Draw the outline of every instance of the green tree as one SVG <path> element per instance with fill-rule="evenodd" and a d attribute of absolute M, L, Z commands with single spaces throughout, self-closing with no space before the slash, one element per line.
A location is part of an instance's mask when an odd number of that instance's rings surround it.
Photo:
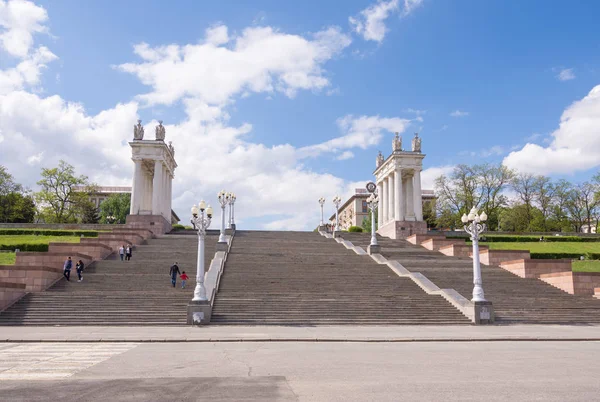
<path fill-rule="evenodd" d="M 41 207 L 40 213 L 44 221 L 51 223 L 65 223 L 76 222 L 87 202 L 89 202 L 89 195 L 93 190 L 93 186 L 90 186 L 87 176 L 82 175 L 76 176 L 74 167 L 66 162 L 61 160 L 56 168 L 43 168 L 41 173 L 42 179 L 36 183 L 42 188 L 35 196 L 38 203 Z M 89 189 L 85 191 L 76 191 L 78 187 L 85 187 Z"/>
<path fill-rule="evenodd" d="M 427 224 L 427 228 L 435 228 L 437 225 L 437 216 L 436 211 L 435 200 L 431 200 L 423 203 L 423 219 Z"/>
<path fill-rule="evenodd" d="M 113 194 L 106 199 L 100 206 L 100 223 L 125 223 L 126 217 L 130 211 L 130 206 L 131 198 L 130 194 Z M 110 219 L 107 217 L 114 217 L 114 219 Z"/>
<path fill-rule="evenodd" d="M 362 227 L 364 232 L 372 233 L 371 232 L 371 221 L 372 223 L 371 215 L 372 215 L 370 210 L 367 211 L 369 211 L 367 215 L 363 220 L 361 226 Z M 378 211 L 376 208 L 375 213 L 375 221 L 376 227 L 377 229 L 378 221 Z"/>
<path fill-rule="evenodd" d="M 87 203 L 83 203 L 81 207 L 81 222 L 85 224 L 96 224 L 100 222 L 100 217 L 98 213 L 98 209 L 96 207 L 92 202 L 88 201 Z"/>
<path fill-rule="evenodd" d="M 35 203 L 27 191 L 25 191 L 21 185 L 15 182 L 13 177 L 4 166 L 0 166 L 0 222 L 9 223 L 29 223 L 34 221 L 35 215 Z"/>

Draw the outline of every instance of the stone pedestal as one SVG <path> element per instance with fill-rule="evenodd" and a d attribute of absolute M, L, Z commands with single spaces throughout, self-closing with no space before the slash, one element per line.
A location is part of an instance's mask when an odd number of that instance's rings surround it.
<path fill-rule="evenodd" d="M 370 255 L 375 254 L 379 254 L 381 250 L 381 246 L 379 245 L 369 245 L 367 249 L 368 254 Z"/>
<path fill-rule="evenodd" d="M 212 312 L 212 307 L 208 301 L 189 301 L 187 308 L 187 325 L 206 325 L 210 323 L 211 316 Z"/>
<path fill-rule="evenodd" d="M 490 324 L 494 323 L 495 317 L 492 302 L 488 301 L 482 302 L 473 302 L 474 306 L 474 323 L 477 325 L 483 325 Z"/>
<path fill-rule="evenodd" d="M 172 228 L 171 222 L 166 219 L 161 215 L 128 215 L 126 218 L 126 224 L 128 228 L 133 228 L 146 229 L 151 231 L 155 235 L 159 235 L 170 232 Z"/>
<path fill-rule="evenodd" d="M 423 235 L 427 234 L 427 226 L 426 222 L 422 221 L 391 221 L 381 226 L 377 231 L 378 234 L 392 239 L 405 239 L 410 236 L 415 234 L 419 235 Z"/>

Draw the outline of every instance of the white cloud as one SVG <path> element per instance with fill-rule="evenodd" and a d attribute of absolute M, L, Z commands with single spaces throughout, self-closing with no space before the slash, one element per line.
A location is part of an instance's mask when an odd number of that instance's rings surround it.
<path fill-rule="evenodd" d="M 385 21 L 392 15 L 401 11 L 402 15 L 406 16 L 412 12 L 422 4 L 422 0 L 404 0 L 402 10 L 401 9 L 399 0 L 391 0 L 387 1 L 379 0 L 360 12 L 358 16 L 354 17 L 349 17 L 350 24 L 355 32 L 363 37 L 364 40 L 369 40 L 381 43 L 389 30 L 386 26 Z"/>
<path fill-rule="evenodd" d="M 572 80 L 576 78 L 573 68 L 565 68 L 560 70 L 556 77 L 557 79 L 561 81 L 565 81 Z"/>
<path fill-rule="evenodd" d="M 219 46 L 225 44 L 229 41 L 228 30 L 227 26 L 223 25 L 217 25 L 207 29 L 205 34 L 206 42 L 214 45 Z"/>
<path fill-rule="evenodd" d="M 30 165 L 39 165 L 43 159 L 44 151 L 41 151 L 40 153 L 33 155 L 27 158 L 27 163 Z"/>
<path fill-rule="evenodd" d="M 450 116 L 455 117 L 465 117 L 469 115 L 469 112 L 458 110 L 456 110 L 452 112 L 451 111 Z"/>
<path fill-rule="evenodd" d="M 35 5 L 33 2 L 21 0 L 0 0 L 0 49 L 15 57 L 23 59 L 28 55 L 29 51 L 33 44 L 33 33 L 44 33 L 48 32 L 48 28 L 44 25 L 48 18 L 47 12 L 43 7 Z"/>
<path fill-rule="evenodd" d="M 354 157 L 354 153 L 350 151 L 344 151 L 344 152 L 337 156 L 336 159 L 339 160 L 346 160 L 351 159 Z"/>
<path fill-rule="evenodd" d="M 439 176 L 444 175 L 448 175 L 453 172 L 454 166 L 452 165 L 442 166 L 432 167 L 425 169 L 421 172 L 421 185 L 422 189 L 427 190 L 433 190 L 434 188 L 435 181 Z"/>
<path fill-rule="evenodd" d="M 486 149 L 484 149 L 478 154 L 482 157 L 485 158 L 492 156 L 498 156 L 503 154 L 507 151 L 504 147 L 499 145 L 496 145 Z"/>
<path fill-rule="evenodd" d="M 300 158 L 309 157 L 314 157 L 327 152 L 336 152 L 348 149 L 355 148 L 366 149 L 371 146 L 378 145 L 382 138 L 384 132 L 404 132 L 412 120 L 395 117 L 391 118 L 382 118 L 378 116 L 361 116 L 357 118 L 349 114 L 345 117 L 338 119 L 337 123 L 341 131 L 345 133 L 343 136 L 337 137 L 319 144 L 304 147 L 299 149 L 299 154 Z"/>
<path fill-rule="evenodd" d="M 528 143 L 520 150 L 509 154 L 504 160 L 504 164 L 521 171 L 539 174 L 562 173 L 571 173 L 576 170 L 584 170 L 600 166 L 600 84 L 591 90 L 589 94 L 582 99 L 573 103 L 562 114 L 559 126 L 551 135 L 552 140 L 547 148 L 536 144 Z"/>
<path fill-rule="evenodd" d="M 207 31 L 208 39 L 213 43 L 193 44 L 182 46 L 175 44 L 153 47 L 143 43 L 134 46 L 134 52 L 144 60 L 140 63 L 126 63 L 117 67 L 121 70 L 136 75 L 142 83 L 152 87 L 152 92 L 139 96 L 140 100 L 151 105 L 158 104 L 171 104 L 182 98 L 193 97 L 212 105 L 224 105 L 233 97 L 242 93 L 281 92 L 292 98 L 298 90 L 320 90 L 331 85 L 323 68 L 324 64 L 338 54 L 351 43 L 350 38 L 337 27 L 331 27 L 311 35 L 309 39 L 296 35 L 287 34 L 277 31 L 270 27 L 256 27 L 246 28 L 241 35 L 235 38 L 232 47 L 215 46 L 215 38 L 224 40 L 223 30 L 227 27 L 222 26 Z M 215 29 L 221 33 L 215 33 Z"/>
<path fill-rule="evenodd" d="M 28 56 L 15 67 L 4 70 L 0 70 L 0 94 L 6 94 L 12 91 L 24 89 L 26 87 L 37 87 L 40 83 L 41 74 L 43 69 L 47 68 L 47 63 L 57 59 L 57 58 L 50 50 L 43 46 L 41 46 Z"/>

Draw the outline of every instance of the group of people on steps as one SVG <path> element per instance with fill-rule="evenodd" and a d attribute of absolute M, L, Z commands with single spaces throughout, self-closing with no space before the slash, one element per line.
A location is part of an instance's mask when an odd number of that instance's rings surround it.
<path fill-rule="evenodd" d="M 177 278 L 178 274 L 182 282 L 182 284 L 181 288 L 184 289 L 185 287 L 186 282 L 189 278 L 185 271 L 181 272 L 180 271 L 176 261 L 175 264 L 170 267 L 170 271 L 169 274 L 171 278 L 171 282 L 173 287 L 176 287 Z"/>
<path fill-rule="evenodd" d="M 121 261 L 127 260 L 125 261 L 127 261 L 131 260 L 132 254 L 132 249 L 131 245 L 126 245 L 128 246 L 122 245 L 119 249 L 119 253 Z"/>
<path fill-rule="evenodd" d="M 69 256 L 67 260 L 65 262 L 63 268 L 63 276 L 68 280 L 66 281 L 70 281 L 70 274 L 72 267 L 72 258 Z M 82 272 L 83 272 L 85 266 L 82 260 L 79 260 L 76 264 L 76 270 L 78 277 L 78 282 L 82 282 L 83 280 Z"/>

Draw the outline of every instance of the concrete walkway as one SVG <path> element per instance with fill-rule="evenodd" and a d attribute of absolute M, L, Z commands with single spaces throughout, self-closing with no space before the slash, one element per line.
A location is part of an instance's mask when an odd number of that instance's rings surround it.
<path fill-rule="evenodd" d="M 566 326 L 554 325 L 513 325 L 509 326 L 331 326 L 305 327 L 255 326 L 162 327 L 42 327 L 26 326 L 0 327 L 0 342 L 194 342 L 266 342 L 270 341 L 283 342 L 301 341 L 314 342 L 415 342 L 452 341 L 456 342 L 487 341 L 600 341 L 600 326 L 594 325 Z"/>

